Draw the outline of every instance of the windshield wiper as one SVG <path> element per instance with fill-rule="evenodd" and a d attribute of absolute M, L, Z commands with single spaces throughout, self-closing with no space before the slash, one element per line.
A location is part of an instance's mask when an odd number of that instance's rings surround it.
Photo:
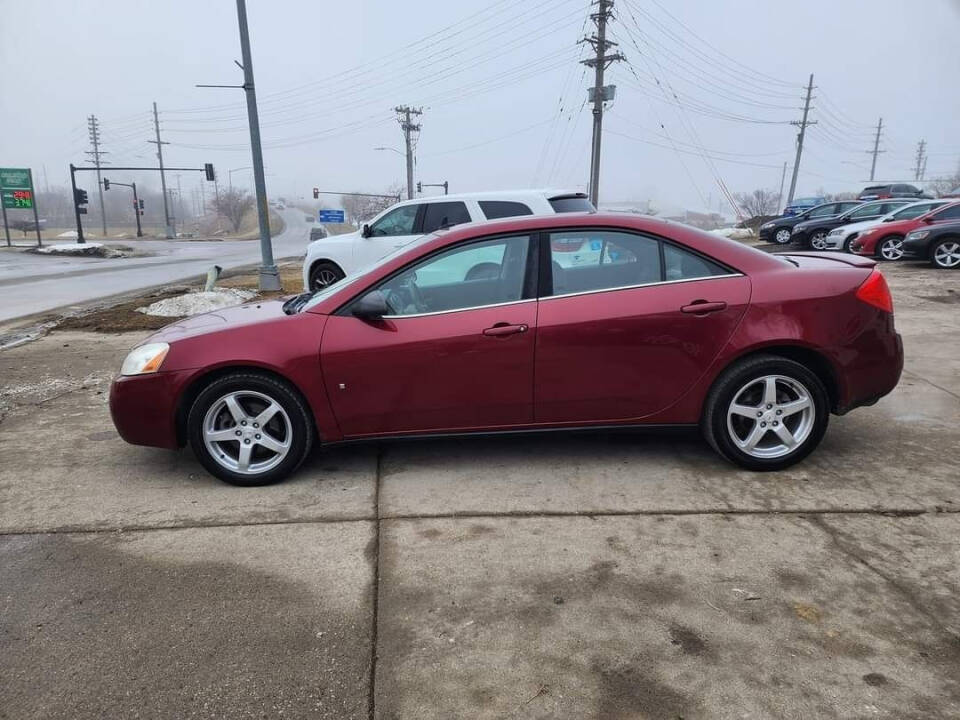
<path fill-rule="evenodd" d="M 282 307 L 283 312 L 289 315 L 298 313 L 306 303 L 313 295 L 313 292 L 305 292 L 292 297 L 285 301 Z"/>

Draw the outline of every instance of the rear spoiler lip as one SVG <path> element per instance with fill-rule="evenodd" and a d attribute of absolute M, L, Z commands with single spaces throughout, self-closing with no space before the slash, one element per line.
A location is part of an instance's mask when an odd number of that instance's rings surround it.
<path fill-rule="evenodd" d="M 774 255 L 782 257 L 797 257 L 801 258 L 806 257 L 831 260 L 849 265 L 854 267 L 865 268 L 871 268 L 877 266 L 877 260 L 870 258 L 846 253 L 826 252 L 813 252 L 794 252 L 774 253 Z"/>

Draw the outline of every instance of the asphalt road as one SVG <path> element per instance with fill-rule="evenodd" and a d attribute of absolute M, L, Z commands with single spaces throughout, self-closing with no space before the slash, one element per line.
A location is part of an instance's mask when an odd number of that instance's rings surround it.
<path fill-rule="evenodd" d="M 256 263 L 260 260 L 260 246 L 257 240 L 209 241 L 128 240 L 119 242 L 154 254 L 150 257 L 109 259 L 88 257 L 58 257 L 33 254 L 17 249 L 0 251 L 0 322 L 11 320 L 74 304 L 161 284 L 180 281 L 205 273 L 214 263 L 225 269 Z M 280 212 L 286 224 L 285 231 L 273 238 L 274 259 L 301 257 L 305 252 L 311 226 L 302 211 L 289 209 Z"/>
<path fill-rule="evenodd" d="M 833 418 L 822 446 L 801 464 L 774 474 L 744 472 L 720 460 L 696 434 L 616 434 L 423 441 L 321 449 L 287 482 L 264 488 L 232 488 L 208 476 L 190 454 L 125 445 L 111 425 L 106 402 L 109 383 L 127 349 L 144 335 L 58 332 L 0 353 L 0 720 L 116 718 L 355 718 L 359 720 L 549 718 L 740 720 L 744 718 L 928 719 L 960 717 L 960 366 L 960 321 L 956 274 L 907 264 L 887 264 L 907 362 L 899 387 L 875 406 Z"/>

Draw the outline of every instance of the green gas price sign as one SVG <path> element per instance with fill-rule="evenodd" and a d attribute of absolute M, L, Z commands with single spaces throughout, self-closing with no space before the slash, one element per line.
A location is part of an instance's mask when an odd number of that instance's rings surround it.
<path fill-rule="evenodd" d="M 32 174 L 30 169 L 16 168 L 0 168 L 0 191 L 3 207 L 7 209 L 34 209 L 34 191 L 32 183 Z"/>

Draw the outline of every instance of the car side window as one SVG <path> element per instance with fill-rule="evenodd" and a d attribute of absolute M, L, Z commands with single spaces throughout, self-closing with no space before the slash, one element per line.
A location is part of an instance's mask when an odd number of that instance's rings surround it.
<path fill-rule="evenodd" d="M 479 201 L 479 206 L 487 219 L 492 219 L 530 215 L 533 214 L 532 210 L 524 203 L 509 201 Z"/>
<path fill-rule="evenodd" d="M 728 270 L 717 264 L 705 258 L 664 242 L 663 246 L 665 277 L 667 281 L 696 279 L 730 274 Z"/>
<path fill-rule="evenodd" d="M 550 254 L 554 295 L 602 290 L 659 282 L 662 278 L 661 273 L 659 242 L 652 238 L 623 232 L 600 230 L 584 230 L 550 233 Z"/>
<path fill-rule="evenodd" d="M 471 218 L 465 204 L 461 202 L 437 202 L 427 204 L 424 216 L 422 232 L 427 235 L 441 228 L 450 227 L 459 224 L 470 222 Z"/>
<path fill-rule="evenodd" d="M 401 271 L 376 288 L 384 294 L 392 316 L 401 316 L 460 310 L 517 301 L 523 299 L 530 242 L 529 236 L 516 236 L 471 243 L 452 248 Z"/>
<path fill-rule="evenodd" d="M 419 207 L 419 205 L 414 204 L 399 207 L 389 212 L 370 226 L 370 235 L 374 237 L 391 236 L 401 236 L 414 234 L 414 225 Z"/>
<path fill-rule="evenodd" d="M 838 209 L 835 205 L 832 204 L 821 207 L 810 212 L 809 217 L 811 218 L 828 217 L 837 214 Z"/>
<path fill-rule="evenodd" d="M 866 206 L 854 211 L 847 216 L 848 220 L 855 220 L 876 217 L 880 215 L 880 208 L 883 206 L 876 206 L 872 205 L 870 206 Z"/>
<path fill-rule="evenodd" d="M 934 216 L 935 221 L 953 220 L 960 219 L 960 205 L 956 205 L 954 206 L 948 207 L 938 212 Z"/>

